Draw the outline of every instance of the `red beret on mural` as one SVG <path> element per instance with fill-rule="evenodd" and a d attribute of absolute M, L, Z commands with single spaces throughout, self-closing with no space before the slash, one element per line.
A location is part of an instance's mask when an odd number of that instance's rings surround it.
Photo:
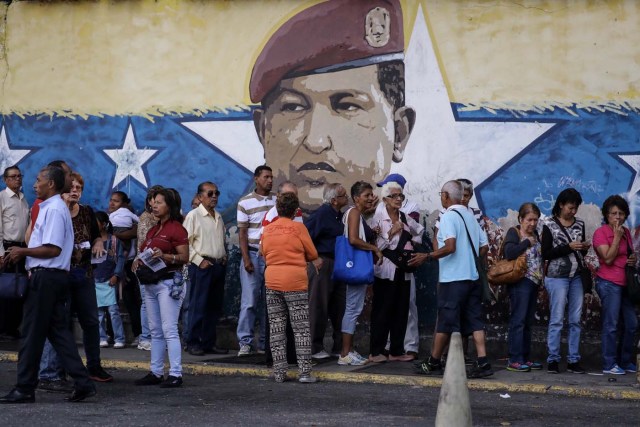
<path fill-rule="evenodd" d="M 403 59 L 404 41 L 402 12 L 399 0 L 329 0 L 304 10 L 287 21 L 273 34 L 258 57 L 253 68 L 249 87 L 251 100 L 256 103 L 260 102 L 282 79 L 304 75 L 324 73 Z"/>

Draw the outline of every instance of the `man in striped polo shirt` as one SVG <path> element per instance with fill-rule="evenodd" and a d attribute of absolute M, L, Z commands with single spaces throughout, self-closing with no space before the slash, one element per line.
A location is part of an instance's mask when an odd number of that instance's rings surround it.
<path fill-rule="evenodd" d="M 265 262 L 258 252 L 262 229 L 262 221 L 267 213 L 275 204 L 275 195 L 271 192 L 273 181 L 272 169 L 264 164 L 256 168 L 254 174 L 255 190 L 240 199 L 237 208 L 237 224 L 239 232 L 239 242 L 242 258 L 240 269 L 241 295 L 241 304 L 237 330 L 237 335 L 240 348 L 238 356 L 249 355 L 252 351 L 254 336 L 254 326 L 259 307 L 262 307 L 263 318 L 260 319 L 260 341 L 257 347 L 258 352 L 264 351 L 265 345 L 265 330 L 264 277 Z"/>

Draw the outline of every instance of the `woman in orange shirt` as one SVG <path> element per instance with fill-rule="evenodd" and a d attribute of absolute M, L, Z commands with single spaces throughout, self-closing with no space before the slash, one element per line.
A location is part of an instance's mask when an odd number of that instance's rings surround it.
<path fill-rule="evenodd" d="M 317 379 L 311 375 L 311 352 L 310 331 L 308 315 L 308 292 L 307 263 L 318 258 L 318 254 L 307 230 L 303 223 L 292 221 L 299 206 L 298 197 L 293 193 L 283 193 L 278 198 L 276 205 L 279 219 L 264 228 L 262 237 L 261 250 L 266 262 L 265 278 L 267 307 L 270 330 L 270 346 L 273 357 L 273 365 L 275 382 L 285 381 L 287 371 L 286 346 L 286 322 L 288 316 L 294 333 L 296 351 L 299 368 L 299 383 L 313 383 Z"/>

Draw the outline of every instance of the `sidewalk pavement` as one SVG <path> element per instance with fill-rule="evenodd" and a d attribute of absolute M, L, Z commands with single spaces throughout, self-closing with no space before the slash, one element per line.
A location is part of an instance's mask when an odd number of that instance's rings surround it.
<path fill-rule="evenodd" d="M 636 374 L 616 375 L 604 375 L 594 367 L 585 374 L 574 374 L 564 371 L 559 374 L 549 374 L 546 370 L 518 373 L 506 371 L 506 360 L 493 360 L 492 364 L 495 374 L 489 378 L 468 381 L 469 390 L 500 393 L 529 393 L 598 398 L 636 400 L 640 400 L 640 385 Z M 357 367 L 337 365 L 337 358 L 316 361 L 312 374 L 322 381 L 402 385 L 440 388 L 442 381 L 442 376 L 424 376 L 416 373 L 412 362 L 388 362 Z M 272 371 L 266 366 L 263 355 L 253 355 L 237 358 L 235 350 L 230 350 L 228 355 L 217 355 L 193 356 L 183 351 L 183 371 L 188 374 L 198 375 L 270 377 Z M 103 367 L 108 370 L 133 370 L 148 371 L 150 353 L 130 346 L 124 349 L 102 348 L 101 353 Z M 17 362 L 17 341 L 0 342 L 0 362 Z M 297 367 L 290 365 L 289 376 L 293 379 L 297 374 Z M 112 372 L 117 382 L 118 372 Z"/>

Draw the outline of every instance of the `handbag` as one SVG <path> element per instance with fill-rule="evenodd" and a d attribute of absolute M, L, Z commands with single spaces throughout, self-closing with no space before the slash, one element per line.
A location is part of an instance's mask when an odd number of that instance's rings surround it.
<path fill-rule="evenodd" d="M 389 249 L 389 248 L 382 250 L 382 254 L 387 258 L 401 271 L 407 273 L 412 273 L 417 270 L 417 266 L 409 266 L 408 263 L 415 252 L 414 250 L 404 249 L 407 242 L 411 242 L 411 234 L 403 229 L 400 236 L 396 249 Z M 407 224 L 406 218 L 403 212 L 399 212 L 401 221 L 405 224 Z"/>
<path fill-rule="evenodd" d="M 135 273 L 138 279 L 141 284 L 157 284 L 159 281 L 173 278 L 173 272 L 166 269 L 166 267 L 158 271 L 154 271 L 146 265 L 141 263 L 138 267 Z"/>
<path fill-rule="evenodd" d="M 625 265 L 626 283 L 626 291 L 628 296 L 630 300 L 633 304 L 640 304 L 640 274 L 635 266 Z M 633 252 L 628 240 L 627 239 L 628 256 L 630 256 Z"/>
<path fill-rule="evenodd" d="M 485 265 L 483 261 L 478 255 L 475 248 L 465 221 L 463 216 L 455 209 L 452 209 L 452 211 L 457 213 L 461 218 L 463 222 L 468 239 L 473 253 L 475 265 L 477 270 L 482 287 L 483 298 L 483 302 L 488 303 L 496 301 L 496 297 L 492 289 L 490 288 L 487 275 L 487 271 Z"/>
<path fill-rule="evenodd" d="M 504 240 L 503 240 L 499 249 L 498 257 L 499 259 L 488 269 L 488 279 L 490 283 L 498 285 L 505 285 L 517 283 L 525 276 L 527 270 L 526 253 L 522 254 L 513 260 L 508 260 L 504 258 Z"/>
<path fill-rule="evenodd" d="M 362 250 L 354 247 L 350 244 L 348 237 L 348 219 L 349 210 L 345 213 L 343 221 L 345 224 L 343 236 L 337 236 L 335 246 L 335 257 L 334 268 L 332 274 L 332 280 L 343 282 L 347 284 L 354 285 L 371 284 L 374 280 L 373 255 L 371 251 Z M 360 235 L 364 235 L 364 229 L 361 223 Z"/>
<path fill-rule="evenodd" d="M 25 297 L 27 291 L 29 279 L 26 274 L 17 272 L 3 272 L 0 275 L 0 298 L 17 299 L 21 299 Z"/>
<path fill-rule="evenodd" d="M 573 251 L 576 257 L 579 269 L 578 273 L 580 276 L 584 294 L 588 294 L 592 293 L 594 285 L 594 280 L 591 271 L 588 267 L 585 262 L 582 254 L 578 251 Z M 564 233 L 567 238 L 571 241 L 573 240 L 563 225 L 559 222 L 555 216 L 552 219 L 559 227 Z M 582 243 L 585 239 L 585 231 L 583 226 L 582 235 Z"/>

